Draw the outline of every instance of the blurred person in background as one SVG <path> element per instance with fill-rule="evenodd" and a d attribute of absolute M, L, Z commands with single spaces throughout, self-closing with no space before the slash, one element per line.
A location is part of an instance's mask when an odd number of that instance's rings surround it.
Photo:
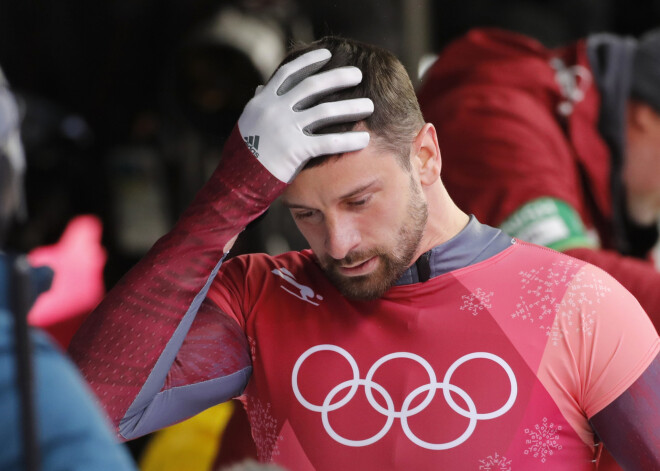
<path fill-rule="evenodd" d="M 564 47 L 550 49 L 528 36 L 496 29 L 476 29 L 449 45 L 425 75 L 418 95 L 425 118 L 437 125 L 439 143 L 445 159 L 444 181 L 459 206 L 517 238 L 556 249 L 605 269 L 634 294 L 658 328 L 660 324 L 660 276 L 650 251 L 658 241 L 657 225 L 660 214 L 660 29 L 649 32 L 639 40 L 610 34 L 595 34 Z"/>
<path fill-rule="evenodd" d="M 238 119 L 215 171 L 170 232 L 114 287 L 74 337 L 69 350 L 110 415 L 120 438 L 129 440 L 181 420 L 235 396 L 245 404 L 259 460 L 295 469 L 472 469 L 483 466 L 588 470 L 597 466 L 604 444 L 625 467 L 648 470 L 660 465 L 656 428 L 660 402 L 658 382 L 660 338 L 639 303 L 615 280 L 597 267 L 542 247 L 518 241 L 462 212 L 453 202 L 440 181 L 441 159 L 434 126 L 424 121 L 410 80 L 402 64 L 386 50 L 349 40 L 328 38 L 291 52 L 265 86 L 259 88 Z M 226 260 L 230 249 L 245 227 L 264 213 L 280 195 L 312 249 L 278 255 L 250 254 Z"/>
<path fill-rule="evenodd" d="M 84 119 L 64 106 L 28 92 L 11 89 L 18 107 L 21 141 L 25 157 L 24 204 L 29 210 L 29 217 L 15 221 L 4 242 L 5 251 L 27 253 L 29 262 L 34 266 L 46 265 L 53 270 L 53 279 L 49 290 L 41 295 L 30 310 L 28 322 L 47 331 L 64 350 L 86 315 L 97 305 L 105 292 L 104 273 L 106 250 L 102 245 L 103 229 L 98 205 L 102 192 L 94 180 L 98 172 L 92 162 L 95 154 L 92 150 L 94 135 Z"/>
<path fill-rule="evenodd" d="M 135 470 L 134 466 L 123 446 L 117 443 L 110 432 L 106 416 L 99 410 L 94 397 L 72 363 L 44 332 L 27 326 L 27 313 L 35 299 L 49 287 L 53 272 L 46 267 L 32 268 L 25 257 L 0 250 L 0 415 L 2 419 L 0 427 L 0 469 L 9 471 L 64 470 Z M 0 71 L 0 247 L 3 247 L 17 219 L 26 218 L 26 209 L 23 184 L 25 164 L 20 136 L 18 107 L 4 77 Z"/>

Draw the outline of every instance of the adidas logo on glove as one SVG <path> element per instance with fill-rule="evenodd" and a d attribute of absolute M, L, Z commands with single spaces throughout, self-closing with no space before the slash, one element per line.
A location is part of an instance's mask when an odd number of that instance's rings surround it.
<path fill-rule="evenodd" d="M 247 136 L 243 138 L 247 145 L 248 149 L 252 152 L 254 156 L 258 158 L 259 156 L 258 149 L 259 141 L 259 137 L 260 136 L 257 135 L 253 136 Z"/>

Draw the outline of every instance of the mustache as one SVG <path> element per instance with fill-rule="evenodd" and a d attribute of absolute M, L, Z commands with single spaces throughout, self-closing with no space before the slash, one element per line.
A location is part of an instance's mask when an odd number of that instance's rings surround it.
<path fill-rule="evenodd" d="M 324 262 L 328 266 L 348 266 L 356 264 L 356 262 L 363 262 L 375 256 L 382 256 L 382 252 L 376 249 L 367 250 L 351 252 L 341 259 L 336 259 L 326 255 Z"/>

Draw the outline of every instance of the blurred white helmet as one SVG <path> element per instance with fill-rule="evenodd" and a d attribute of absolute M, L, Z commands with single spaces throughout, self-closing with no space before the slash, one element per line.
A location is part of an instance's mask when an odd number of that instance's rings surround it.
<path fill-rule="evenodd" d="M 0 238 L 6 228 L 12 220 L 25 218 L 26 212 L 23 183 L 26 167 L 24 153 L 20 138 L 20 122 L 18 105 L 1 70 L 0 71 Z"/>

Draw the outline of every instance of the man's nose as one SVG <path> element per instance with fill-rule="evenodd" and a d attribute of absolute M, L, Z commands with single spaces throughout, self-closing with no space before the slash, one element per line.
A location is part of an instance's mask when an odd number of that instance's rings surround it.
<path fill-rule="evenodd" d="M 341 260 L 354 249 L 357 248 L 361 240 L 360 232 L 350 217 L 335 217 L 333 218 L 326 218 L 327 229 L 326 240 L 326 250 L 329 256 L 337 260 Z"/>

